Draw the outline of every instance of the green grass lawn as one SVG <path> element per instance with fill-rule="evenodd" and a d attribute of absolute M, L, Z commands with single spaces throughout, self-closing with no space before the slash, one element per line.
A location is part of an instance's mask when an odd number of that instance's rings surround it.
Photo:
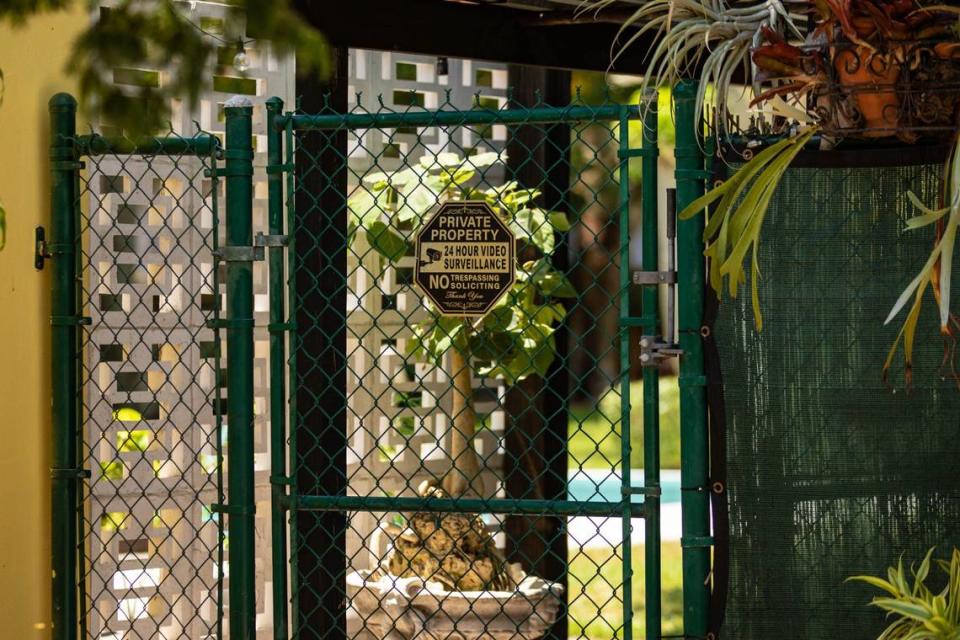
<path fill-rule="evenodd" d="M 620 394 L 618 389 L 608 391 L 595 406 L 585 405 L 573 405 L 570 413 L 568 446 L 571 469 L 581 468 L 610 469 L 619 465 L 621 456 L 620 421 Z M 660 380 L 660 398 L 661 468 L 676 469 L 680 467 L 679 421 L 679 401 L 677 381 L 676 377 L 665 377 Z M 631 468 L 643 468 L 643 381 L 633 381 L 631 385 L 630 397 L 631 403 L 630 426 L 632 449 Z"/>
<path fill-rule="evenodd" d="M 623 618 L 622 573 L 622 561 L 617 550 L 613 548 L 571 550 L 568 580 L 569 598 L 569 636 L 608 640 L 622 637 Z M 664 635 L 676 635 L 682 632 L 682 582 L 681 549 L 679 541 L 662 544 L 662 631 Z M 632 546 L 634 572 L 632 581 L 633 597 L 633 638 L 646 638 L 644 567 L 644 546 Z"/>

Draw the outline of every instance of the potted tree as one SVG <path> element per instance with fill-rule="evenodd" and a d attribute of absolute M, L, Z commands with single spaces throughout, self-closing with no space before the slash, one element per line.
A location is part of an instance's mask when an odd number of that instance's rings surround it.
<path fill-rule="evenodd" d="M 486 184 L 486 171 L 505 160 L 504 153 L 488 152 L 465 157 L 452 153 L 426 154 L 417 165 L 391 173 L 368 174 L 349 201 L 351 243 L 362 235 L 383 266 L 394 265 L 410 253 L 411 242 L 439 204 L 457 200 L 486 202 L 511 229 L 518 242 L 516 280 L 506 294 L 482 318 L 443 316 L 424 298 L 430 316 L 413 326 L 413 339 L 409 341 L 408 358 L 445 368 L 453 388 L 452 424 L 442 445 L 447 463 L 446 473 L 421 483 L 417 493 L 426 498 L 485 497 L 480 461 L 473 443 L 477 430 L 477 415 L 473 408 L 473 377 L 496 378 L 509 386 L 533 374 L 544 375 L 555 357 L 554 330 L 566 313 L 560 300 L 577 295 L 569 281 L 550 264 L 557 234 L 571 227 L 565 214 L 538 207 L 539 192 L 512 181 L 496 186 Z M 541 636 L 554 621 L 559 604 L 559 586 L 526 574 L 519 565 L 507 563 L 478 513 L 414 513 L 384 527 L 394 539 L 374 570 L 353 572 L 347 579 L 352 605 L 360 612 L 370 630 L 383 637 L 447 636 L 455 630 L 459 637 L 534 638 Z"/>

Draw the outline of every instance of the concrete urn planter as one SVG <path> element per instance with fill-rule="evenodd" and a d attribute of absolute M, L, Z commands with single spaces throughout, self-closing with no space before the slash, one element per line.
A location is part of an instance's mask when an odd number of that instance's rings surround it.
<path fill-rule="evenodd" d="M 347 578 L 347 597 L 354 614 L 363 622 L 364 629 L 376 639 L 390 640 L 531 640 L 542 637 L 554 622 L 561 602 L 562 589 L 560 585 L 532 576 L 522 576 L 516 591 L 449 591 L 439 583 L 416 578 L 397 578 L 382 571 L 361 570 L 350 573 Z"/>

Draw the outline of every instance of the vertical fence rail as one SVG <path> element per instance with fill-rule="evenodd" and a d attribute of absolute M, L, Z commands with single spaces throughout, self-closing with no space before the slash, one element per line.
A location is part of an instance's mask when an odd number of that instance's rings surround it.
<path fill-rule="evenodd" d="M 646 506 L 645 535 L 646 633 L 647 640 L 659 640 L 661 636 L 661 607 L 660 488 L 659 375 L 657 367 L 645 367 L 643 371 L 643 434 L 645 502 Z M 642 146 L 642 267 L 644 271 L 659 271 L 658 242 L 658 152 L 657 139 L 658 133 L 657 92 L 653 90 L 652 95 L 644 96 Z M 645 335 L 658 335 L 658 287 L 645 287 L 642 296 L 642 311 L 643 331 Z"/>
<path fill-rule="evenodd" d="M 287 272 L 286 289 L 288 301 L 288 314 L 292 327 L 286 335 L 287 350 L 286 371 L 290 378 L 291 391 L 286 399 L 286 414 L 289 427 L 287 450 L 288 467 L 291 480 L 289 501 L 295 500 L 297 494 L 296 475 L 298 455 L 297 438 L 297 406 L 294 382 L 297 371 L 296 357 L 299 344 L 299 333 L 293 330 L 298 306 L 296 285 L 293 275 L 296 269 L 295 228 L 296 200 L 295 195 L 296 175 L 293 169 L 295 158 L 293 125 L 289 119 L 283 128 L 283 156 L 289 169 L 286 173 L 286 195 L 284 207 L 286 227 L 289 231 L 290 241 L 288 245 L 286 264 Z M 289 513 L 290 548 L 295 551 L 289 554 L 288 565 L 290 580 L 289 610 L 293 613 L 290 623 L 290 637 L 297 638 L 299 631 L 299 579 L 298 556 L 295 550 L 299 548 L 299 529 L 297 509 L 295 503 L 291 501 Z"/>
<path fill-rule="evenodd" d="M 228 472 L 228 517 L 230 582 L 229 595 L 229 627 L 232 640 L 253 640 L 255 636 L 255 561 L 253 407 L 253 330 L 252 255 L 252 105 L 246 98 L 231 98 L 225 106 L 226 130 L 225 170 L 226 182 L 226 242 L 220 257 L 227 262 L 227 386 L 228 398 L 227 447 L 229 459 Z"/>
<path fill-rule="evenodd" d="M 679 341 L 683 354 L 680 360 L 679 378 L 681 449 L 683 599 L 684 634 L 689 637 L 704 638 L 708 631 L 710 552 L 708 470 L 708 448 L 703 347 L 700 332 L 702 324 L 705 276 L 702 235 L 704 227 L 703 216 L 697 216 L 677 224 L 678 273 L 682 279 L 678 304 L 679 324 Z M 675 91 L 677 208 L 681 211 L 704 192 L 703 154 L 699 145 L 699 123 L 695 118 L 697 83 L 690 81 L 679 83 Z"/>
<path fill-rule="evenodd" d="M 274 638 L 282 640 L 288 637 L 287 596 L 287 531 L 284 520 L 285 514 L 283 503 L 289 481 L 286 470 L 286 429 L 285 341 L 286 329 L 284 322 L 285 307 L 284 294 L 284 249 L 282 245 L 269 247 L 269 275 L 270 415 L 272 566 L 273 588 Z M 276 119 L 282 114 L 283 102 L 278 97 L 267 100 L 267 140 L 268 234 L 278 238 L 284 234 L 283 208 L 282 159 L 283 132 L 276 126 Z"/>
<path fill-rule="evenodd" d="M 52 639 L 57 640 L 70 640 L 77 637 L 78 623 L 78 582 L 77 571 L 78 533 L 77 529 L 78 485 L 81 478 L 78 456 L 78 378 L 77 374 L 79 310 L 77 306 L 76 237 L 76 199 L 77 163 L 74 145 L 76 120 L 76 101 L 68 94 L 56 94 L 49 103 L 51 123 L 51 236 L 48 249 L 52 259 L 51 321 L 52 345 L 51 351 L 53 448 L 51 475 L 52 615 Z"/>
<path fill-rule="evenodd" d="M 621 108 L 618 136 L 620 140 L 619 192 L 619 217 L 618 221 L 620 245 L 619 249 L 620 309 L 620 387 L 621 409 L 620 413 L 621 451 L 621 499 L 624 505 L 622 524 L 623 541 L 622 550 L 623 582 L 623 640 L 631 640 L 633 631 L 632 564 L 632 522 L 631 518 L 632 486 L 630 399 L 630 333 L 624 320 L 630 316 L 630 287 L 631 283 L 630 256 L 629 155 L 625 153 L 629 148 L 629 110 Z"/>

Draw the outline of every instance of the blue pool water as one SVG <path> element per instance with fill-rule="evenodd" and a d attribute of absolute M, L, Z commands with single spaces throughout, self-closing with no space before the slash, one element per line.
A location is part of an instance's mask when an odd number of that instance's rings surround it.
<path fill-rule="evenodd" d="M 568 478 L 568 499 L 575 501 L 600 501 L 619 502 L 621 494 L 621 478 L 619 474 L 606 470 L 589 469 L 591 470 L 572 470 Z M 661 470 L 662 504 L 680 503 L 680 470 Z M 638 487 L 643 487 L 643 469 L 632 469 L 631 474 L 631 485 Z M 634 494 L 633 502 L 643 502 L 643 496 Z"/>

